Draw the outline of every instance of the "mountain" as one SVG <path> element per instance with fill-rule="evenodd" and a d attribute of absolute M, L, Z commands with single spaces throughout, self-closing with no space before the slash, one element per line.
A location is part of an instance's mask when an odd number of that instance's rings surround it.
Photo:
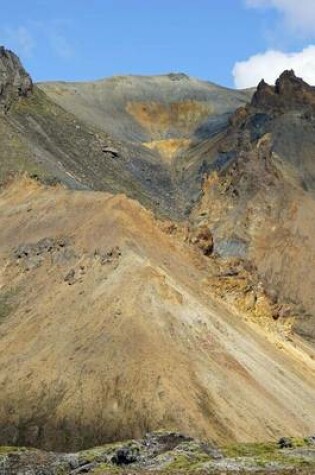
<path fill-rule="evenodd" d="M 0 189 L 0 425 L 0 443 L 33 446 L 60 451 L 81 449 L 111 441 L 143 436 L 145 432 L 159 429 L 178 430 L 220 444 L 274 439 L 282 435 L 305 436 L 314 430 L 315 359 L 314 254 L 314 162 L 313 158 L 314 90 L 291 72 L 283 73 L 274 87 L 261 82 L 256 91 L 233 91 L 179 74 L 156 77 L 120 77 L 89 83 L 52 83 L 34 84 L 14 54 L 2 48 L 0 52 L 0 144 Z"/>
<path fill-rule="evenodd" d="M 195 177 L 190 179 L 191 196 L 187 197 L 187 183 L 183 184 L 183 165 L 180 158 L 172 165 L 172 159 L 181 148 L 193 147 L 200 134 L 220 130 L 226 124 L 228 115 L 237 107 L 246 103 L 249 94 L 245 92 L 230 91 L 214 85 L 191 79 L 183 75 L 170 75 L 154 78 L 115 78 L 88 84 L 46 84 L 34 85 L 26 101 L 22 95 L 18 101 L 12 101 L 9 112 L 0 123 L 0 137 L 5 146 L 5 156 L 0 171 L 0 179 L 8 170 L 25 169 L 49 182 L 59 181 L 73 188 L 101 190 L 117 193 L 122 192 L 165 216 L 180 217 L 191 205 L 199 191 L 199 185 Z M 0 58 L 15 57 L 12 53 L 2 49 Z M 26 74 L 19 62 L 17 68 Z M 161 117 L 160 124 L 156 117 Z"/>

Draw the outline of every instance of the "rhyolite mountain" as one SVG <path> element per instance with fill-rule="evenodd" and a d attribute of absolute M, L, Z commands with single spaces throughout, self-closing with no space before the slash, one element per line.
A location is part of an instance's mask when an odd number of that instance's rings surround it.
<path fill-rule="evenodd" d="M 315 90 L 289 71 L 283 73 L 272 87 L 261 81 L 256 91 L 234 91 L 177 74 L 153 77 L 119 77 L 88 83 L 59 82 L 34 84 L 13 52 L 0 48 L 0 223 L 0 444 L 30 445 L 57 450 L 77 450 L 110 441 L 143 436 L 148 430 L 175 429 L 219 443 L 269 440 L 282 435 L 311 435 L 315 425 L 315 322 L 315 207 L 314 188 L 315 166 Z"/>

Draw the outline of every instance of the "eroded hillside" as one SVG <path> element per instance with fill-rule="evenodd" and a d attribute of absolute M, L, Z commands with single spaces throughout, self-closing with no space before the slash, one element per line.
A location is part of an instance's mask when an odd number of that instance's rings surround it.
<path fill-rule="evenodd" d="M 233 306 L 214 296 L 209 277 L 217 278 L 218 265 L 185 241 L 185 234 L 174 235 L 138 204 L 120 195 L 114 196 L 91 192 L 78 192 L 42 186 L 27 179 L 11 184 L 0 196 L 1 227 L 0 240 L 2 316 L 1 321 L 1 356 L 0 397 L 1 443 L 25 444 L 60 449 L 86 447 L 107 441 L 133 437 L 158 427 L 175 428 L 219 442 L 267 439 L 283 434 L 299 435 L 311 432 L 314 425 L 314 353 L 278 323 L 271 328 L 250 323 L 251 314 L 237 312 Z"/>

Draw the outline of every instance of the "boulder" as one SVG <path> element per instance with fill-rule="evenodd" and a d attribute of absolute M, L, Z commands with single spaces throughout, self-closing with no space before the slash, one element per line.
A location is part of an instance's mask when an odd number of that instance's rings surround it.
<path fill-rule="evenodd" d="M 118 157 L 119 155 L 119 151 L 116 149 L 111 147 L 105 146 L 103 147 L 102 148 L 102 152 L 112 155 L 114 157 Z"/>
<path fill-rule="evenodd" d="M 76 270 L 72 269 L 65 275 L 64 280 L 64 281 L 68 283 L 68 285 L 73 285 L 76 281 L 77 280 L 75 275 L 75 271 Z"/>
<path fill-rule="evenodd" d="M 111 460 L 112 463 L 116 465 L 128 465 L 137 462 L 137 461 L 139 457 L 139 449 L 136 447 L 122 447 L 124 448 L 119 448 L 114 455 Z"/>
<path fill-rule="evenodd" d="M 288 448 L 293 448 L 293 443 L 291 439 L 287 437 L 281 437 L 278 442 L 278 444 L 279 448 L 283 449 Z"/>
<path fill-rule="evenodd" d="M 193 234 L 192 238 L 191 239 L 191 243 L 195 244 L 202 252 L 204 255 L 208 256 L 212 254 L 214 245 L 213 236 L 210 230 L 207 226 L 203 225 L 198 228 L 197 229 Z"/>

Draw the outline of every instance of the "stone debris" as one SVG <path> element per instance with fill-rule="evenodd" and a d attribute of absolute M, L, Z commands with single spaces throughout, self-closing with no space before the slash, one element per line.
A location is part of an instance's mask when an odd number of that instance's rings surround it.
<path fill-rule="evenodd" d="M 103 146 L 105 147 L 102 147 L 102 152 L 109 154 L 113 157 L 119 157 L 120 154 L 118 150 L 112 147 L 107 146 Z"/>
<path fill-rule="evenodd" d="M 95 258 L 99 259 L 101 264 L 104 265 L 111 263 L 117 263 L 121 256 L 121 250 L 119 246 L 114 246 L 114 247 L 105 252 L 97 249 L 94 252 L 94 258 Z"/>
<path fill-rule="evenodd" d="M 213 251 L 214 243 L 212 234 L 210 230 L 207 226 L 201 226 L 192 232 L 192 235 L 190 239 L 190 242 L 200 249 L 203 254 L 207 256 L 211 255 Z"/>
<path fill-rule="evenodd" d="M 71 269 L 66 275 L 64 278 L 64 281 L 68 283 L 69 285 L 73 285 L 76 281 L 77 280 L 75 276 L 75 270 L 73 269 Z"/>
<path fill-rule="evenodd" d="M 52 263 L 61 264 L 65 263 L 71 260 L 76 255 L 70 245 L 68 238 L 52 238 L 46 237 L 34 243 L 24 243 L 18 246 L 13 252 L 13 256 L 17 261 L 20 266 L 21 264 L 25 271 L 29 271 L 40 266 L 49 255 Z"/>

